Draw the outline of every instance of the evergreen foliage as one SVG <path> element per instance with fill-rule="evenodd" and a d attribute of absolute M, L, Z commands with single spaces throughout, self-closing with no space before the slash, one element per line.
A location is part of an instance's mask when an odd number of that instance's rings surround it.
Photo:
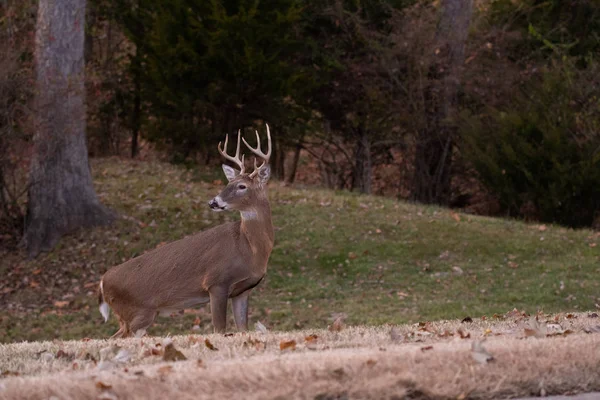
<path fill-rule="evenodd" d="M 589 71 L 579 71 L 572 67 L 564 66 L 542 75 L 538 84 L 528 85 L 519 96 L 505 110 L 491 110 L 486 117 L 468 118 L 469 124 L 463 128 L 464 147 L 462 152 L 473 164 L 485 186 L 497 197 L 508 214 L 514 216 L 534 216 L 543 221 L 577 227 L 592 225 L 600 207 L 600 102 L 598 96 L 600 82 L 595 64 Z"/>

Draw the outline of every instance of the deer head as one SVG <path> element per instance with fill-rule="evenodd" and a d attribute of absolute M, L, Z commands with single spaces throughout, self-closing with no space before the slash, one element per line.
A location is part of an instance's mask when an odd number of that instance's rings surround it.
<path fill-rule="evenodd" d="M 238 130 L 237 148 L 234 156 L 227 155 L 228 134 L 222 150 L 220 141 L 217 148 L 222 156 L 238 165 L 239 171 L 225 164 L 221 165 L 228 180 L 227 186 L 216 196 L 208 203 L 211 209 L 218 212 L 228 210 L 235 210 L 245 213 L 251 212 L 260 199 L 265 196 L 265 186 L 270 177 L 270 168 L 268 164 L 272 149 L 269 126 L 266 125 L 268 144 L 268 149 L 266 154 L 261 151 L 260 136 L 256 130 L 257 146 L 255 149 L 247 143 L 245 139 L 241 137 L 241 132 Z M 240 156 L 240 139 L 255 154 L 254 165 L 254 170 L 250 173 L 245 173 L 244 155 Z M 263 160 L 261 165 L 257 166 L 256 156 Z"/>

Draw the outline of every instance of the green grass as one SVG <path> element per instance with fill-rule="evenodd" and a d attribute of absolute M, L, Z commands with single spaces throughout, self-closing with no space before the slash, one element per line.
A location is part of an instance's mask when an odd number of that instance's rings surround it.
<path fill-rule="evenodd" d="M 276 240 L 265 282 L 258 287 L 251 299 L 251 322 L 259 320 L 272 329 L 327 327 L 334 313 L 346 313 L 348 324 L 372 324 L 399 323 L 499 314 L 515 308 L 533 313 L 539 310 L 554 312 L 593 309 L 600 300 L 598 284 L 600 237 L 591 231 L 522 223 L 517 221 L 455 214 L 447 209 L 403 203 L 393 199 L 319 190 L 301 190 L 282 187 L 278 182 L 272 182 L 270 191 Z M 223 179 L 216 171 L 188 170 L 166 164 L 103 159 L 92 162 L 96 188 L 103 202 L 130 219 L 121 219 L 112 227 L 81 232 L 64 239 L 53 252 L 29 262 L 14 253 L 3 258 L 0 271 L 4 277 L 18 265 L 17 282 L 1 301 L 13 309 L 0 311 L 0 340 L 5 342 L 59 338 L 105 337 L 118 329 L 114 318 L 103 324 L 96 305 L 93 283 L 108 268 L 158 245 L 238 217 L 234 214 L 212 213 L 205 204 L 223 187 L 216 179 Z M 189 313 L 183 316 L 158 319 L 150 334 L 190 332 L 196 315 Z M 210 316 L 205 307 L 198 312 L 201 332 L 210 331 Z M 69 301 L 68 305 L 58 310 L 51 305 L 56 301 Z M 39 287 L 22 284 L 24 276 L 37 282 Z"/>

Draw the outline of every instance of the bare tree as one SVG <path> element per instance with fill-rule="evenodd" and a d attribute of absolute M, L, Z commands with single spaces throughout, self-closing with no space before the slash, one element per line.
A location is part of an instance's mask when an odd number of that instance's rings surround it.
<path fill-rule="evenodd" d="M 460 84 L 460 77 L 465 55 L 465 47 L 472 14 L 472 0 L 441 0 L 441 14 L 436 33 L 435 46 L 436 59 L 430 69 L 431 86 L 427 89 L 426 98 L 428 113 L 428 126 L 418 133 L 414 165 L 413 199 L 421 202 L 447 204 L 450 199 L 450 186 L 454 133 L 455 129 L 452 122 L 457 104 L 457 95 Z"/>
<path fill-rule="evenodd" d="M 34 152 L 30 169 L 30 188 L 24 240 L 29 256 L 33 257 L 52 248 L 62 236 L 79 228 L 105 224 L 112 220 L 112 214 L 100 204 L 94 190 L 89 166 L 86 139 L 84 72 L 84 32 L 86 0 L 39 0 L 35 45 L 35 58 L 37 70 L 36 82 Z"/>

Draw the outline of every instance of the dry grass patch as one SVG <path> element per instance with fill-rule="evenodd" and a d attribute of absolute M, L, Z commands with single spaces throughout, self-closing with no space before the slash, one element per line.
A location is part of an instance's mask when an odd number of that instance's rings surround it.
<path fill-rule="evenodd" d="M 420 398 L 424 399 L 467 398 L 475 399 L 582 392 L 600 390 L 600 322 L 595 314 L 586 313 L 538 316 L 538 320 L 528 318 L 515 311 L 501 320 L 464 322 L 456 321 L 381 327 L 347 327 L 342 329 L 235 334 L 230 336 L 214 335 L 191 335 L 168 338 L 150 337 L 112 341 L 100 340 L 21 343 L 0 346 L 0 366 L 4 379 L 0 380 L 0 398 L 47 399 L 53 396 L 61 399 L 186 398 L 315 398 L 323 399 L 346 398 Z M 472 350 L 473 344 L 483 341 L 483 348 L 494 358 L 488 362 Z"/>

